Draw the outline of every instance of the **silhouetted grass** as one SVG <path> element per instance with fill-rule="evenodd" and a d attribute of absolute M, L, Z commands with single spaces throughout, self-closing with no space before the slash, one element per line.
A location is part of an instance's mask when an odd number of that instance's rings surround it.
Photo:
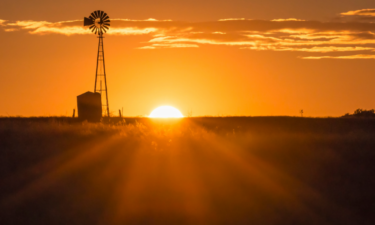
<path fill-rule="evenodd" d="M 0 224 L 199 224 L 374 224 L 375 181 L 373 177 L 375 153 L 375 120 L 369 119 L 335 118 L 252 117 L 203 117 L 178 119 L 116 118 L 93 124 L 70 118 L 0 118 Z"/>

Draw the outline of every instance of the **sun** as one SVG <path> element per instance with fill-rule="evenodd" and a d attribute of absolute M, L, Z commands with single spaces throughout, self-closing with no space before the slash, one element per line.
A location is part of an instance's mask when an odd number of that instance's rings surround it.
<path fill-rule="evenodd" d="M 152 111 L 149 116 L 151 118 L 180 118 L 184 117 L 181 112 L 177 109 L 171 106 L 160 106 Z"/>

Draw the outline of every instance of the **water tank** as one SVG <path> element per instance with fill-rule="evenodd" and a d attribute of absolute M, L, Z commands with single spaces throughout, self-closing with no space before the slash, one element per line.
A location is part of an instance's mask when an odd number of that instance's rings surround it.
<path fill-rule="evenodd" d="M 86 120 L 90 122 L 98 122 L 101 120 L 102 114 L 102 108 L 101 97 L 100 93 L 87 92 L 77 96 L 78 116 L 78 118 L 82 120 Z"/>

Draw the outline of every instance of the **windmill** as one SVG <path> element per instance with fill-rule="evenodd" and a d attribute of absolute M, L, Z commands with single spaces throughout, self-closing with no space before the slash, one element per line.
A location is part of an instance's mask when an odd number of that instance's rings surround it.
<path fill-rule="evenodd" d="M 104 12 L 100 10 L 92 12 L 88 18 L 84 17 L 84 26 L 89 26 L 90 30 L 94 33 L 98 35 L 99 40 L 97 58 L 96 73 L 95 80 L 94 93 L 98 92 L 101 94 L 103 111 L 106 113 L 109 118 L 109 113 L 108 92 L 106 79 L 105 62 L 104 57 L 103 34 L 106 33 L 109 28 L 110 24 L 109 16 Z"/>

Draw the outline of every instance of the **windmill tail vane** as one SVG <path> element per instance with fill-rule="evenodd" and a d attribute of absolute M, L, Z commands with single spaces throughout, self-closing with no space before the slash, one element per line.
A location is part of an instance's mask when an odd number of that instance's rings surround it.
<path fill-rule="evenodd" d="M 92 12 L 89 17 L 84 17 L 84 26 L 89 26 L 89 29 L 94 33 L 98 35 L 99 39 L 96 70 L 95 81 L 94 92 L 98 92 L 101 94 L 102 110 L 109 118 L 109 112 L 108 93 L 106 76 L 105 65 L 104 55 L 103 34 L 109 30 L 110 24 L 109 16 L 104 12 L 100 10 L 95 10 L 97 11 Z"/>

